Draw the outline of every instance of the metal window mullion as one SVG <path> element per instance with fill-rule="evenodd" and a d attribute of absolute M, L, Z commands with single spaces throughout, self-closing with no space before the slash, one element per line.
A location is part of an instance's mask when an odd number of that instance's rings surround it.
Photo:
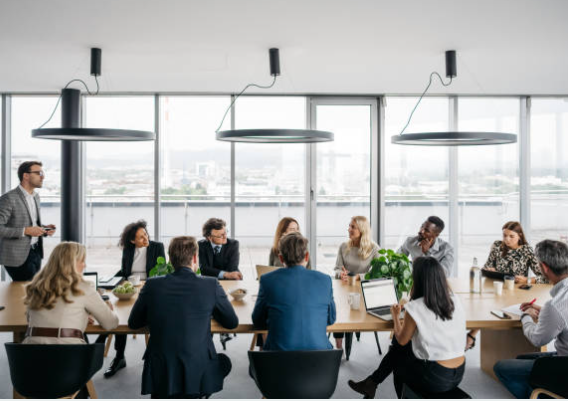
<path fill-rule="evenodd" d="M 519 171 L 520 219 L 526 238 L 530 243 L 531 235 L 531 218 L 530 209 L 531 203 L 530 194 L 531 178 L 530 137 L 530 124 L 531 98 L 523 95 L 520 99 L 520 117 L 519 126 L 520 130 L 519 135 Z"/>
<path fill-rule="evenodd" d="M 384 143 L 385 124 L 384 113 L 386 105 L 384 96 L 380 96 L 376 101 L 372 110 L 371 133 L 371 192 L 371 224 L 373 236 L 377 243 L 381 244 L 385 240 L 384 213 L 384 176 L 385 172 L 384 149 Z"/>
<path fill-rule="evenodd" d="M 317 269 L 317 195 L 316 191 L 317 185 L 317 151 L 316 144 L 307 144 L 306 153 L 306 195 L 306 226 L 309 243 L 311 263 L 314 269 Z M 311 129 L 317 129 L 317 116 L 316 105 L 313 98 L 309 97 L 307 105 L 307 126 Z"/>
<path fill-rule="evenodd" d="M 230 227 L 231 229 L 229 234 L 232 239 L 234 239 L 236 235 L 236 173 L 235 169 L 236 163 L 236 147 L 234 142 L 231 142 L 230 147 L 230 180 L 231 184 L 230 203 Z M 236 107 L 234 101 L 235 95 L 232 95 L 230 100 L 232 104 L 231 109 L 231 120 L 230 118 L 231 130 L 237 129 L 235 127 L 236 118 L 235 113 Z"/>
<path fill-rule="evenodd" d="M 10 189 L 11 183 L 11 122 L 12 114 L 11 112 L 12 100 L 11 96 L 3 93 L 1 103 L 1 115 L 2 121 L 0 131 L 0 138 L 2 155 L 1 162 L 2 163 L 1 170 L 0 184 L 1 188 L 1 194 L 5 193 Z M 6 281 L 6 271 L 2 266 L 0 276 L 0 281 Z"/>
<path fill-rule="evenodd" d="M 458 173 L 458 149 L 455 145 L 448 148 L 449 156 L 449 241 L 454 249 L 454 264 L 452 268 L 451 276 L 458 277 L 459 245 L 459 196 Z M 457 131 L 459 126 L 458 121 L 459 117 L 458 106 L 458 98 L 452 95 L 449 99 L 449 129 L 452 131 Z"/>
<path fill-rule="evenodd" d="M 154 143 L 154 237 L 158 241 L 162 241 L 161 236 L 161 169 L 162 165 L 161 160 L 162 144 L 163 142 L 161 136 L 161 112 L 160 95 L 156 94 L 154 97 L 154 130 L 156 135 L 156 139 Z"/>

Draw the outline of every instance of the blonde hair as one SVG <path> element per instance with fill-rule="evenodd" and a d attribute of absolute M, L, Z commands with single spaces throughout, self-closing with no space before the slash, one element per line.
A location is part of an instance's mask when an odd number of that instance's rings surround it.
<path fill-rule="evenodd" d="M 24 302 L 31 310 L 48 309 L 52 309 L 60 296 L 65 303 L 73 303 L 68 298 L 69 292 L 76 296 L 85 294 L 77 287 L 83 280 L 82 276 L 76 270 L 76 266 L 77 262 L 85 260 L 86 254 L 86 250 L 85 246 L 74 242 L 62 242 L 56 246 L 52 252 L 46 265 L 33 279 L 31 283 L 25 287 L 26 294 Z"/>
<path fill-rule="evenodd" d="M 279 242 L 282 238 L 285 232 L 288 228 L 291 223 L 294 222 L 298 225 L 299 230 L 299 224 L 297 220 L 291 217 L 285 217 L 280 220 L 277 226 L 276 230 L 273 244 L 272 249 L 277 256 L 279 252 Z"/>
<path fill-rule="evenodd" d="M 361 234 L 359 245 L 359 249 L 358 253 L 361 259 L 366 259 L 370 257 L 376 245 L 373 241 L 371 237 L 371 228 L 369 222 L 365 216 L 354 216 L 350 221 L 354 221 Z M 347 244 L 346 252 L 349 252 L 350 249 L 356 246 L 350 238 Z"/>

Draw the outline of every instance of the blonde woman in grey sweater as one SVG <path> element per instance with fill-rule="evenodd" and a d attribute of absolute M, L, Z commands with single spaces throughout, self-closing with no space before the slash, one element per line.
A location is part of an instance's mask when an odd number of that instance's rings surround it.
<path fill-rule="evenodd" d="M 335 269 L 334 269 L 336 279 L 347 280 L 350 273 L 355 274 L 367 273 L 371 267 L 371 260 L 377 256 L 380 246 L 371 239 L 371 228 L 368 219 L 363 216 L 353 216 L 348 228 L 349 240 L 341 244 L 338 252 Z M 334 333 L 334 337 L 336 341 L 336 348 L 342 348 L 344 333 Z"/>

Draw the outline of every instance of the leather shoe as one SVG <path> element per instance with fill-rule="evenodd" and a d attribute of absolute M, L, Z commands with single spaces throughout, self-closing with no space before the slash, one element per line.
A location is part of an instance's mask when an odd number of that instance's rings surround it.
<path fill-rule="evenodd" d="M 109 378 L 113 376 L 121 369 L 126 367 L 126 363 L 125 358 L 114 358 L 109 368 L 104 372 L 104 376 L 105 378 Z"/>
<path fill-rule="evenodd" d="M 365 399 L 374 399 L 377 387 L 377 385 L 372 381 L 371 377 L 367 377 L 365 380 L 358 382 L 351 380 L 347 381 L 350 388 L 359 393 L 363 395 Z"/>

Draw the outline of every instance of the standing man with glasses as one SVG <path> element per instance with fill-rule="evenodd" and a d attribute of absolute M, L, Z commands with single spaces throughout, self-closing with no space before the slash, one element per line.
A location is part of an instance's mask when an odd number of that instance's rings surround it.
<path fill-rule="evenodd" d="M 224 220 L 216 218 L 209 218 L 203 226 L 202 232 L 205 239 L 199 241 L 199 262 L 202 275 L 217 277 L 218 279 L 235 280 L 242 280 L 243 276 L 239 269 L 239 261 L 240 257 L 239 248 L 239 241 L 227 238 L 226 224 Z"/>
<path fill-rule="evenodd" d="M 18 177 L 20 181 L 20 185 L 0 197 L 0 262 L 14 281 L 30 281 L 40 269 L 43 256 L 43 236 L 52 236 L 57 228 L 53 224 L 42 226 L 40 210 L 40 197 L 34 190 L 42 187 L 45 174 L 42 168 L 42 163 L 38 161 L 25 161 L 18 167 Z"/>

